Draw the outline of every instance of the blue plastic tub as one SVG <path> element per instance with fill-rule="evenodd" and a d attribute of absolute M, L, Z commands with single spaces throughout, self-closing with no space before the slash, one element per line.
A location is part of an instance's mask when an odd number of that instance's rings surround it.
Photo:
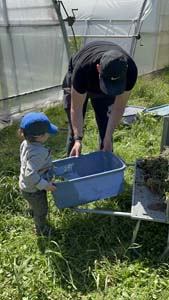
<path fill-rule="evenodd" d="M 64 159 L 53 161 L 55 171 L 54 175 L 56 179 L 57 190 L 53 192 L 53 196 L 57 207 L 60 208 L 67 208 L 80 205 L 86 203 L 101 199 L 107 198 L 113 196 L 117 196 L 122 190 L 124 174 L 125 165 L 123 161 L 117 156 L 111 152 L 99 151 L 83 155 L 77 158 L 75 157 L 71 157 Z"/>

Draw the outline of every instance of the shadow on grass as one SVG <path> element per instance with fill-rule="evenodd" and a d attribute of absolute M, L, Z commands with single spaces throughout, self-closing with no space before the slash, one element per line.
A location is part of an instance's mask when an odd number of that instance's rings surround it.
<path fill-rule="evenodd" d="M 60 211 L 60 223 L 56 222 L 54 235 L 50 238 L 45 240 L 40 238 L 38 242 L 39 249 L 48 257 L 54 273 L 57 278 L 59 276 L 65 289 L 76 289 L 83 293 L 87 292 L 96 288 L 97 284 L 97 276 L 100 274 L 99 284 L 100 288 L 104 288 L 106 277 L 106 270 L 111 269 L 111 265 L 116 263 L 120 259 L 127 258 L 126 254 L 132 238 L 133 222 L 128 218 L 114 216 L 91 214 L 82 214 L 68 209 Z M 122 193 L 119 197 L 100 202 L 103 209 L 120 210 L 118 203 L 122 202 L 124 197 L 127 206 L 130 206 L 126 199 L 126 193 Z M 130 198 L 131 187 L 127 186 L 128 196 Z M 99 210 L 99 201 L 97 201 L 95 207 Z"/>
<path fill-rule="evenodd" d="M 107 264 L 115 263 L 117 256 L 117 252 L 124 251 L 122 243 L 121 230 L 118 230 L 120 226 L 113 218 L 108 216 L 88 215 L 82 215 L 74 212 L 70 221 L 66 221 L 62 223 L 62 228 L 56 228 L 56 236 L 51 237 L 50 242 L 49 240 L 43 241 L 39 239 L 38 244 L 40 248 L 48 258 L 56 278 L 60 277 L 62 285 L 66 290 L 74 289 L 84 293 L 95 289 L 97 284 L 96 282 L 97 272 L 99 273 L 107 260 Z M 125 227 L 130 230 L 125 221 Z"/>
<path fill-rule="evenodd" d="M 133 220 L 127 217 L 117 216 L 101 215 L 86 213 L 79 213 L 70 209 L 59 211 L 59 217 L 60 221 L 53 222 L 55 231 L 54 235 L 47 239 L 39 239 L 38 242 L 39 249 L 47 256 L 54 274 L 53 276 L 60 279 L 61 284 L 65 290 L 77 290 L 82 293 L 87 293 L 94 290 L 99 286 L 100 290 L 104 290 L 107 275 L 112 276 L 113 266 L 119 262 L 124 261 L 131 263 L 138 257 L 134 256 L 131 250 L 129 252 L 133 231 L 137 220 Z M 142 222 L 136 242 L 140 245 L 139 251 L 142 255 L 141 260 L 153 268 L 157 266 L 158 261 L 158 257 L 163 251 L 166 244 L 167 230 L 166 224 L 162 224 L 151 222 Z M 99 209 L 100 202 L 102 209 L 130 212 L 131 206 L 131 201 L 132 187 L 125 184 L 125 191 L 116 198 L 109 199 L 105 201 L 95 201 L 95 208 Z"/>

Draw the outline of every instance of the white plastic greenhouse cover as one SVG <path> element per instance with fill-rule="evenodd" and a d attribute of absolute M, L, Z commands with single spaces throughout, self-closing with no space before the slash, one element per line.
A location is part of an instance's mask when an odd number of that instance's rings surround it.
<path fill-rule="evenodd" d="M 75 0 L 63 0 L 64 5 L 69 15 L 73 15 L 72 14 L 72 9 L 79 9 L 73 11 L 76 17 L 76 20 L 73 26 L 74 30 L 76 36 L 82 36 L 85 43 L 94 39 L 114 41 L 123 47 L 134 57 L 139 69 L 139 74 L 144 74 L 161 69 L 167 65 L 169 65 L 169 0 L 98 0 L 87 0 L 83 1 Z M 72 36 L 71 28 L 68 26 L 68 32 L 69 36 Z M 140 33 L 141 35 L 141 39 L 137 41 L 136 36 Z"/>
<path fill-rule="evenodd" d="M 42 108 L 49 103 L 56 102 L 62 97 L 61 85 L 68 63 L 68 56 L 67 49 L 63 35 L 62 25 L 57 14 L 52 0 L 0 0 L 0 87 L 0 121 L 7 122 L 11 115 L 19 113 L 26 110 Z M 40 91 L 42 92 L 31 93 L 34 91 Z M 15 98 L 12 96 L 22 95 Z M 47 88 L 54 87 L 51 89 Z"/>
<path fill-rule="evenodd" d="M 68 46 L 66 43 L 66 33 L 63 32 L 64 23 L 56 12 L 55 7 L 56 3 L 61 7 L 62 17 L 65 19 L 72 14 L 72 9 L 78 9 L 73 12 L 76 16 L 76 20 L 73 26 L 74 31 L 77 37 L 83 37 L 85 43 L 94 39 L 101 40 L 111 40 L 121 45 L 134 57 L 139 69 L 139 74 L 144 74 L 161 69 L 169 64 L 169 0 L 87 0 L 83 1 L 77 0 L 65 0 L 61 1 L 51 0 L 0 0 L 0 112 L 0 128 L 1 126 L 1 121 L 10 122 L 10 116 L 27 110 L 40 108 L 61 100 L 62 96 L 61 83 L 67 67 L 68 61 Z M 68 36 L 72 36 L 71 26 L 67 26 Z M 142 38 L 137 40 L 140 32 Z M 16 95 L 23 95 L 27 95 L 13 98 Z M 40 91 L 42 92 L 31 93 L 34 91 Z"/>

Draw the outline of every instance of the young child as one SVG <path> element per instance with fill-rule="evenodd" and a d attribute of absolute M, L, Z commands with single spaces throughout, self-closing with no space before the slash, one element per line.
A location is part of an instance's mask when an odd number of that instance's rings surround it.
<path fill-rule="evenodd" d="M 43 145 L 47 140 L 50 134 L 54 134 L 57 133 L 58 129 L 55 125 L 52 124 L 45 114 L 38 112 L 32 112 L 25 115 L 22 119 L 20 125 L 19 134 L 24 140 L 20 147 L 20 159 L 21 163 L 19 181 L 19 185 L 21 192 L 23 196 L 28 202 L 33 211 L 33 215 L 35 224 L 36 235 L 44 235 L 48 236 L 50 233 L 50 229 L 46 223 L 46 219 L 48 211 L 47 191 L 53 191 L 57 188 L 52 182 L 52 162 L 50 154 L 50 150 L 44 147 Z"/>

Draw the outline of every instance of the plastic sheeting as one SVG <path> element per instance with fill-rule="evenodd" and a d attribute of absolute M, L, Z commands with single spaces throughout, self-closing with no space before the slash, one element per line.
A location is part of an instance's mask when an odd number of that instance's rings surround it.
<path fill-rule="evenodd" d="M 79 5 L 77 0 L 70 1 L 68 0 L 63 0 L 63 2 L 68 11 L 69 15 L 71 12 L 70 7 L 79 9 L 75 12 L 76 18 L 76 22 L 74 23 L 75 35 L 84 37 L 84 42 L 86 43 L 91 40 L 98 39 L 104 39 L 112 40 L 117 43 L 124 47 L 130 54 L 133 43 L 133 38 L 137 35 L 139 31 L 139 27 L 147 15 L 150 14 L 152 7 L 151 1 L 135 0 L 126 1 L 122 0 L 90 1 L 84 3 L 80 2 Z M 71 35 L 70 29 L 68 28 L 69 35 Z M 144 6 L 144 2 L 147 4 Z M 141 13 L 141 19 L 139 18 Z"/>
<path fill-rule="evenodd" d="M 0 79 L 0 122 L 10 122 L 10 116 L 28 110 L 45 107 L 49 104 L 62 100 L 62 92 L 60 86 L 68 64 L 68 59 L 67 46 L 65 42 L 66 32 L 63 32 L 63 24 L 55 10 L 53 0 L 0 0 Z M 61 5 L 63 19 L 67 18 L 64 7 L 71 17 L 73 12 L 76 16 L 76 20 L 73 26 L 76 36 L 82 36 L 85 43 L 95 39 L 100 40 L 110 40 L 115 42 L 123 47 L 134 57 L 139 69 L 139 74 L 145 74 L 162 68 L 169 64 L 169 0 L 88 0 L 84 1 L 74 0 L 62 0 L 63 6 Z M 67 26 L 67 30 L 69 37 L 73 36 L 71 27 Z M 139 33 L 141 34 L 141 39 L 137 40 Z M 25 96 L 15 97 L 13 96 L 25 94 Z M 40 91 L 33 94 L 32 91 Z M 58 4 L 62 1 L 56 1 Z M 74 11 L 71 9 L 79 9 Z"/>
<path fill-rule="evenodd" d="M 141 31 L 141 40 L 137 44 L 135 55 L 135 59 L 139 68 L 139 73 L 144 74 L 159 70 L 169 65 L 169 0 L 154 0 L 153 3 L 151 14 L 144 20 Z"/>
<path fill-rule="evenodd" d="M 7 116 L 14 113 L 28 109 L 34 108 L 39 103 L 38 98 L 43 97 L 44 93 L 40 93 L 35 96 L 27 96 L 2 101 L 2 99 L 29 93 L 33 91 L 42 90 L 46 88 L 60 86 L 68 64 L 68 58 L 64 41 L 61 25 L 54 7 L 52 0 L 4 0 L 0 0 L 0 62 L 1 66 L 0 71 L 0 115 Z M 55 97 L 51 96 L 51 102 L 56 101 L 61 97 L 59 89 L 55 88 Z M 45 98 L 49 99 L 50 91 L 47 97 L 45 93 Z M 42 105 L 45 103 L 42 98 Z"/>
<path fill-rule="evenodd" d="M 85 43 L 92 40 L 110 40 L 122 46 L 126 51 L 134 56 L 139 70 L 139 74 L 145 74 L 162 68 L 169 64 L 169 0 L 103 0 L 88 0 L 84 1 L 72 0 L 63 0 L 64 5 L 69 15 L 72 15 L 72 9 L 79 9 L 75 12 L 76 20 L 73 26 L 74 27 L 75 35 L 83 37 Z M 69 36 L 72 36 L 71 28 L 68 26 L 68 32 Z M 136 36 L 140 33 L 141 35 L 141 39 L 137 41 Z"/>
<path fill-rule="evenodd" d="M 71 15 L 72 11 L 72 9 L 77 9 L 79 10 L 75 12 L 75 14 L 77 18 L 77 22 L 80 20 L 97 20 L 101 19 L 110 20 L 121 20 L 134 19 L 138 17 L 143 1 L 144 0 L 90 0 L 86 0 L 85 4 L 81 1 L 77 0 L 63 0 L 64 5 L 66 8 L 67 12 Z M 147 8 L 149 9 L 148 7 L 151 2 L 149 1 Z"/>

